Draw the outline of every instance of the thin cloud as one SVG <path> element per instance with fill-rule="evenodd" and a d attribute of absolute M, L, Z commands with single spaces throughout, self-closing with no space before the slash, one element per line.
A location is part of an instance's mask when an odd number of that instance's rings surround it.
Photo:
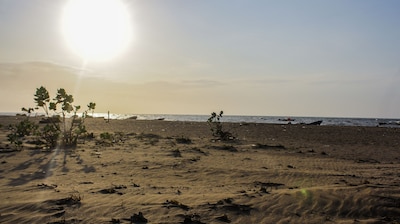
<path fill-rule="evenodd" d="M 214 80 L 205 79 L 202 79 L 198 80 L 185 80 L 181 82 L 185 85 L 190 85 L 200 87 L 213 87 L 217 86 L 224 85 L 222 82 Z"/>
<path fill-rule="evenodd" d="M 299 82 L 301 80 L 296 79 L 282 78 L 266 78 L 264 79 L 252 79 L 238 80 L 234 81 L 237 83 L 251 85 L 261 86 L 268 85 L 287 84 Z"/>
<path fill-rule="evenodd" d="M 358 78 L 350 78 L 332 79 L 328 79 L 330 78 L 324 79 L 314 80 L 310 80 L 309 83 L 315 85 L 315 84 L 320 85 L 340 85 L 338 86 L 345 85 L 360 85 L 371 84 L 382 81 L 381 80 L 381 79 L 370 77 L 372 78 L 362 78 L 364 79 Z"/>
<path fill-rule="evenodd" d="M 25 62 L 0 62 L 0 72 L 5 72 L 9 71 L 10 72 L 16 69 L 29 69 L 35 71 L 65 71 L 70 72 L 76 74 L 78 74 L 82 72 L 89 73 L 90 73 L 94 72 L 88 69 L 75 67 L 73 66 L 69 66 L 53 62 L 47 61 L 27 61 Z"/>

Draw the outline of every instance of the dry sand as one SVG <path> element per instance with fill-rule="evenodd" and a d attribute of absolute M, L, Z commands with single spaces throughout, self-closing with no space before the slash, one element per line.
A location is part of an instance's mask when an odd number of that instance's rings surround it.
<path fill-rule="evenodd" d="M 79 145 L 77 149 L 48 151 L 26 148 L 21 151 L 7 152 L 7 124 L 18 121 L 16 117 L 0 117 L 1 130 L 0 137 L 0 223 L 138 223 L 142 222 L 155 223 L 400 223 L 400 129 L 372 127 L 341 127 L 224 123 L 224 127 L 236 136 L 238 140 L 225 142 L 214 141 L 206 122 L 186 122 L 115 120 L 108 123 L 101 119 L 87 119 L 87 129 L 97 137 Z M 99 134 L 120 132 L 117 142 L 100 141 Z"/>

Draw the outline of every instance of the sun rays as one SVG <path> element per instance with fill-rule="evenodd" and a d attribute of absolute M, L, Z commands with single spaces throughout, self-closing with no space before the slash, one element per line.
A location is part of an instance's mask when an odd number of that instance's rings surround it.
<path fill-rule="evenodd" d="M 132 37 L 132 28 L 130 22 L 130 17 L 126 6 L 119 0 L 71 0 L 65 5 L 62 16 L 62 32 L 65 39 L 70 48 L 85 61 L 105 61 L 111 59 L 119 54 L 126 49 L 130 42 Z"/>

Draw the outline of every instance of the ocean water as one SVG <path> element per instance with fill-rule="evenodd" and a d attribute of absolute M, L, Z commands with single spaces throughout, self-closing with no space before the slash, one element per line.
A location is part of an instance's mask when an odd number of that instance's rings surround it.
<path fill-rule="evenodd" d="M 400 119 L 396 119 L 362 118 L 344 118 L 322 117 L 290 117 L 291 124 L 307 124 L 318 121 L 322 121 L 321 125 L 338 126 L 377 126 L 400 127 Z M 184 115 L 162 114 L 110 114 L 110 119 L 126 119 L 134 117 L 138 120 L 156 120 L 179 121 L 206 122 L 210 115 Z M 226 115 L 221 118 L 221 122 L 249 123 L 258 123 L 281 124 L 288 124 L 288 117 L 280 116 L 238 116 Z M 106 118 L 108 117 L 107 113 L 98 113 L 93 115 L 96 117 L 102 117 Z"/>
<path fill-rule="evenodd" d="M 400 119 L 376 118 L 355 118 L 321 117 L 290 117 L 290 124 L 307 124 L 318 121 L 322 121 L 321 125 L 334 126 L 371 126 L 394 127 L 400 128 Z M 109 113 L 109 119 L 126 119 L 133 118 L 139 120 L 155 120 L 178 121 L 206 122 L 210 115 L 185 115 L 163 114 L 119 114 Z M 242 116 L 224 115 L 221 119 L 222 122 L 249 123 L 258 123 L 281 124 L 288 124 L 289 117 L 281 116 Z M 102 117 L 106 119 L 108 118 L 108 113 L 94 113 L 93 117 Z M 11 115 L 15 115 L 18 113 L 8 113 L 0 112 L 0 116 Z"/>

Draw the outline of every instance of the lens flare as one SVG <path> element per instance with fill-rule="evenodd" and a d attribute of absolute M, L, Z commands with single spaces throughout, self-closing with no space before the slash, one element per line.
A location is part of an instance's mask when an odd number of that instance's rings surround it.
<path fill-rule="evenodd" d="M 132 28 L 130 22 L 130 17 L 126 6 L 119 0 L 69 0 L 64 9 L 62 19 L 62 29 L 63 35 L 71 49 L 77 54 L 87 60 L 102 61 L 111 59 L 126 49 L 132 38 Z"/>

